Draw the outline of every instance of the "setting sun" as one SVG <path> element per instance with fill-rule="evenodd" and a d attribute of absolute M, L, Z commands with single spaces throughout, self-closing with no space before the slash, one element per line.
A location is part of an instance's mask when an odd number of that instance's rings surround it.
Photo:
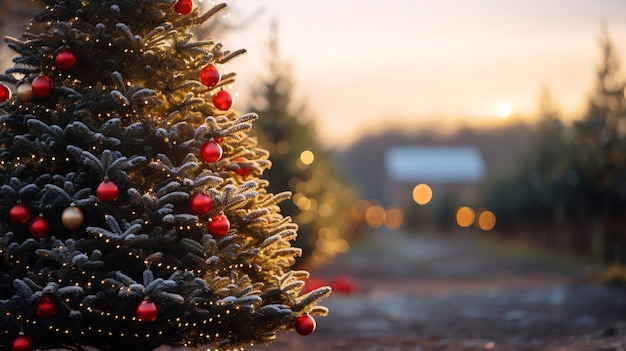
<path fill-rule="evenodd" d="M 498 104 L 498 117 L 502 119 L 508 118 L 511 114 L 512 110 L 510 103 L 505 102 Z"/>

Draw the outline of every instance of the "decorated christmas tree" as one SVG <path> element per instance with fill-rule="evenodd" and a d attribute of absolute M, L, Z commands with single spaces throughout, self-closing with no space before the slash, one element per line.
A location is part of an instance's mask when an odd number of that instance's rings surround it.
<path fill-rule="evenodd" d="M 181 346 L 207 345 L 209 350 L 239 350 L 254 344 L 272 342 L 278 332 L 296 329 L 303 336 L 315 330 L 314 316 L 329 312 L 317 303 L 331 292 L 326 286 L 303 295 L 302 289 L 309 272 L 290 269 L 301 250 L 290 245 L 297 236 L 297 225 L 280 213 L 279 204 L 290 197 L 290 193 L 271 194 L 262 173 L 271 167 L 269 152 L 257 146 L 255 139 L 248 136 L 257 115 L 237 113 L 230 90 L 235 81 L 235 73 L 224 73 L 229 61 L 245 51 L 227 51 L 219 42 L 195 40 L 189 31 L 203 24 L 225 8 L 224 3 L 204 12 L 190 0 L 38 0 L 44 7 L 20 39 L 7 38 L 8 45 L 16 54 L 13 63 L 0 78 L 0 216 L 0 349 L 18 351 L 54 348 L 77 350 L 151 350 L 162 345 Z"/>

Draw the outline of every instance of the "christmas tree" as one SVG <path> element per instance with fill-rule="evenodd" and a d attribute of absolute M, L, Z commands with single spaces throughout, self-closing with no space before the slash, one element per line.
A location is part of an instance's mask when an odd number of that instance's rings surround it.
<path fill-rule="evenodd" d="M 280 213 L 279 204 L 291 196 L 287 192 L 272 194 L 262 173 L 271 167 L 269 153 L 248 136 L 257 115 L 236 112 L 230 90 L 236 74 L 222 72 L 229 61 L 245 51 L 226 51 L 219 42 L 195 40 L 189 31 L 206 22 L 226 7 L 223 3 L 204 12 L 189 0 L 38 0 L 45 7 L 20 39 L 7 38 L 8 46 L 16 53 L 13 66 L 0 76 L 0 216 L 0 350 L 25 351 L 48 348 L 118 350 L 151 350 L 161 345 L 184 346 L 208 345 L 211 350 L 233 350 L 273 340 L 278 332 L 295 329 L 301 334 L 309 334 L 315 329 L 314 315 L 324 315 L 329 311 L 317 303 L 331 292 L 327 286 L 303 295 L 302 289 L 309 272 L 290 269 L 301 250 L 290 245 L 297 236 L 297 225 Z"/>

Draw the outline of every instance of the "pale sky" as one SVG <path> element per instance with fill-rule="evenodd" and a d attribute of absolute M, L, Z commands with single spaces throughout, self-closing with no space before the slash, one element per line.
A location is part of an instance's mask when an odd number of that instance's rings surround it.
<path fill-rule="evenodd" d="M 291 62 L 298 95 L 312 109 L 320 139 L 332 146 L 340 146 L 352 141 L 364 132 L 393 125 L 405 128 L 474 125 L 503 122 L 499 115 L 510 109 L 513 116 L 532 116 L 536 110 L 541 89 L 546 85 L 566 116 L 576 116 L 585 105 L 586 97 L 592 88 L 600 54 L 598 39 L 601 32 L 601 21 L 605 20 L 619 56 L 626 60 L 626 0 L 422 0 L 357 1 L 335 0 L 299 1 L 291 0 L 232 0 L 230 4 L 229 19 L 236 23 L 259 10 L 263 11 L 245 29 L 236 31 L 221 41 L 230 49 L 245 48 L 249 53 L 226 66 L 239 74 L 235 89 L 244 101 L 249 94 L 249 88 L 265 70 L 270 22 L 277 19 L 279 26 L 279 44 L 283 58 Z"/>

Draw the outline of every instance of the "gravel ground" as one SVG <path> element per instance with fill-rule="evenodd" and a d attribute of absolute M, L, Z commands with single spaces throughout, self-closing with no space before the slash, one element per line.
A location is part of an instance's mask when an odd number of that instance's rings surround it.
<path fill-rule="evenodd" d="M 317 330 L 312 335 L 304 336 L 293 333 L 281 334 L 271 345 L 256 345 L 247 350 L 273 351 L 346 350 L 372 351 L 461 350 L 580 350 L 611 351 L 626 350 L 626 291 L 621 288 L 600 285 L 582 278 L 583 267 L 546 256 L 526 255 L 473 239 L 466 235 L 442 238 L 433 236 L 409 236 L 398 233 L 376 232 L 355 243 L 349 253 L 342 256 L 332 265 L 312 273 L 314 277 L 330 282 L 337 277 L 350 277 L 358 286 L 358 291 L 347 294 L 336 291 L 322 304 L 330 308 L 330 316 L 317 318 Z"/>

